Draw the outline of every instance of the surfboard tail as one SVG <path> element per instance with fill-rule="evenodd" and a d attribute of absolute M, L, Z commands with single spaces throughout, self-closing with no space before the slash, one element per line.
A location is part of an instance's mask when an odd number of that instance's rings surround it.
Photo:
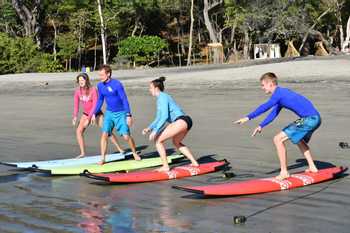
<path fill-rule="evenodd" d="M 10 163 L 6 162 L 0 162 L 1 166 L 2 165 L 13 167 L 18 167 L 17 164 Z"/>
<path fill-rule="evenodd" d="M 98 180 L 105 181 L 109 182 L 111 180 L 107 177 L 104 177 L 95 175 L 91 173 L 87 170 L 84 170 L 83 173 L 80 173 L 80 176 L 84 176 L 89 178 Z"/>

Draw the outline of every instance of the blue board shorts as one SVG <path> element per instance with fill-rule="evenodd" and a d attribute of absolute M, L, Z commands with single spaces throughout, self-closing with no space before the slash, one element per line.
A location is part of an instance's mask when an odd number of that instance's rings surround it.
<path fill-rule="evenodd" d="M 126 121 L 126 112 L 124 111 L 116 112 L 106 111 L 104 118 L 103 126 L 102 128 L 102 132 L 107 133 L 109 134 L 110 136 L 114 128 L 116 129 L 117 133 L 121 136 L 126 135 L 130 135 L 130 131 Z"/>
<path fill-rule="evenodd" d="M 301 118 L 297 120 L 290 124 L 282 130 L 294 144 L 297 144 L 302 140 L 307 143 L 309 142 L 313 133 L 321 124 L 321 118 L 319 115 L 315 115 L 313 116 L 312 116 Z"/>

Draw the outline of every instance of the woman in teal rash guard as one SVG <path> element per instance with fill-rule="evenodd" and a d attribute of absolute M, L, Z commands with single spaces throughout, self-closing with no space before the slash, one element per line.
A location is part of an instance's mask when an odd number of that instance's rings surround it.
<path fill-rule="evenodd" d="M 169 167 L 166 156 L 166 152 L 164 142 L 169 139 L 172 138 L 174 146 L 184 155 L 190 160 L 193 166 L 199 166 L 197 162 L 194 158 L 188 147 L 183 144 L 182 141 L 185 137 L 192 126 L 192 120 L 189 116 L 185 115 L 181 108 L 179 107 L 171 96 L 164 92 L 164 85 L 165 77 L 161 77 L 152 81 L 149 86 L 149 90 L 151 95 L 157 97 L 157 112 L 156 119 L 146 128 L 142 130 L 143 136 L 150 132 L 149 139 L 151 141 L 155 141 L 156 147 L 159 154 L 161 158 L 163 165 L 161 168 L 157 169 L 157 171 L 169 171 Z M 170 124 L 166 125 L 167 121 Z"/>

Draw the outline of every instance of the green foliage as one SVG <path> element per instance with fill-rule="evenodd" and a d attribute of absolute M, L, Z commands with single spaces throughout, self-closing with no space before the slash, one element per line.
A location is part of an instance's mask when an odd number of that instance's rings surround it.
<path fill-rule="evenodd" d="M 60 34 L 58 37 L 58 41 L 57 41 L 59 49 L 58 56 L 64 59 L 68 59 L 73 57 L 77 55 L 76 54 L 78 47 L 78 41 L 76 37 L 73 33 L 68 33 L 64 34 Z"/>
<path fill-rule="evenodd" d="M 134 62 L 142 62 L 140 63 L 149 62 L 155 60 L 163 49 L 167 47 L 167 42 L 163 39 L 157 36 L 143 36 L 141 37 L 129 37 L 119 42 L 119 49 L 118 56 L 122 56 L 129 57 Z"/>
<path fill-rule="evenodd" d="M 18 24 L 17 23 L 17 16 L 14 10 L 9 2 L 5 1 L 4 3 L 0 3 L 0 32 L 4 32 L 14 34 L 18 31 L 21 30 L 21 26 Z"/>
<path fill-rule="evenodd" d="M 42 53 L 38 50 L 36 45 L 31 38 L 23 38 L 17 37 L 13 38 L 3 33 L 0 33 L 0 74 L 12 73 L 35 72 L 51 72 L 60 70 L 63 68 L 57 62 L 53 61 L 51 55 Z"/>
<path fill-rule="evenodd" d="M 29 72 L 34 71 L 56 71 L 62 69 L 61 65 L 73 58 L 72 64 L 73 69 L 79 69 L 76 64 L 88 63 L 92 65 L 95 59 L 94 55 L 95 48 L 97 52 L 97 66 L 100 61 L 101 52 L 100 21 L 96 0 L 42 0 L 37 19 L 40 26 L 36 36 L 40 37 L 42 47 L 40 52 L 30 38 L 20 38 L 25 36 L 25 29 L 14 9 L 10 0 L 2 0 L 0 4 L 0 31 L 7 34 L 0 34 L 0 73 Z M 308 32 L 311 26 L 315 24 L 314 29 L 321 32 L 325 38 L 334 41 L 340 40 L 339 33 L 339 24 L 343 24 L 344 30 L 350 11 L 350 0 L 225 0 L 220 4 L 214 4 L 222 1 L 209 0 L 210 5 L 215 7 L 209 10 L 210 20 L 221 40 L 225 49 L 235 45 L 239 51 L 246 44 L 273 42 L 283 43 L 283 41 L 294 39 L 298 44 Z M 107 41 L 107 55 L 110 62 L 118 52 L 118 59 L 129 59 L 136 63 L 144 64 L 156 60 L 163 48 L 168 47 L 169 55 L 166 62 L 174 64 L 175 58 L 183 56 L 187 50 L 190 20 L 190 0 L 108 0 L 101 1 Z M 208 32 L 203 20 L 203 1 L 195 1 L 194 14 L 195 21 L 193 47 L 199 50 L 209 42 Z M 23 0 L 28 9 L 32 11 L 35 1 Z M 51 55 L 44 54 L 43 51 L 52 53 L 57 50 L 58 61 L 54 61 Z M 55 31 L 57 36 L 57 41 L 53 40 Z M 326 10 L 327 14 L 318 19 Z M 153 35 L 158 35 L 165 40 Z"/>
<path fill-rule="evenodd" d="M 41 53 L 40 56 L 35 57 L 38 59 L 39 65 L 37 68 L 37 72 L 43 72 L 47 73 L 50 72 L 54 72 L 63 71 L 64 68 L 63 67 L 61 63 L 57 60 L 55 61 L 53 57 L 53 55 L 45 53 Z"/>

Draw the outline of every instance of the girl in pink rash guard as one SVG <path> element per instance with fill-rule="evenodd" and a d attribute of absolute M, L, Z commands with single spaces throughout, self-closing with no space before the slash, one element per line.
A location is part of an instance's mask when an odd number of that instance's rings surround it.
<path fill-rule="evenodd" d="M 98 93 L 96 88 L 92 87 L 90 82 L 89 77 L 86 73 L 81 73 L 76 77 L 76 81 L 79 86 L 75 91 L 74 96 L 74 110 L 72 124 L 75 126 L 77 123 L 77 119 L 79 111 L 79 106 L 82 105 L 83 113 L 78 124 L 76 131 L 76 135 L 77 139 L 80 149 L 81 153 L 77 158 L 85 157 L 85 149 L 84 134 L 85 130 L 90 124 L 91 120 L 95 120 L 100 127 L 102 127 L 103 119 L 103 113 L 101 112 L 94 114 L 94 112 L 98 97 Z M 112 133 L 110 137 L 112 142 L 120 153 L 124 153 L 124 150 L 120 146 L 115 135 Z"/>

